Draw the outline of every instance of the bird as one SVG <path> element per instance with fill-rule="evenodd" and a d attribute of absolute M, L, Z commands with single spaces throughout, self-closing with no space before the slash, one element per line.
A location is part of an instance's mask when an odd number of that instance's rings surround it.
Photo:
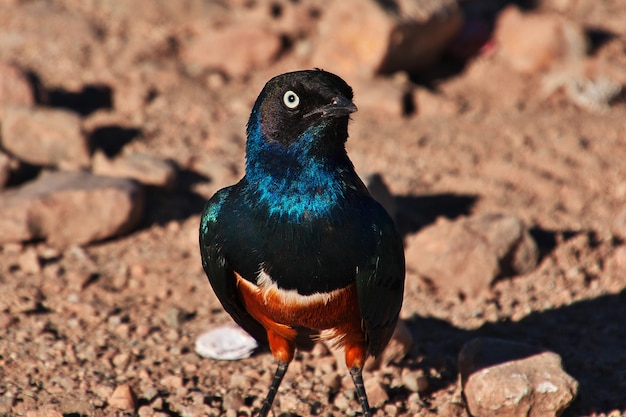
<path fill-rule="evenodd" d="M 367 357 L 380 355 L 390 339 L 397 323 L 403 299 L 405 264 L 403 242 L 391 217 L 372 196 L 356 172 L 346 150 L 350 115 L 357 111 L 351 87 L 340 77 L 330 72 L 316 68 L 280 74 L 267 81 L 254 104 L 246 128 L 245 173 L 238 183 L 219 190 L 206 203 L 200 219 L 199 241 L 203 268 L 218 299 L 234 321 L 261 343 L 267 343 L 277 365 L 269 390 L 257 415 L 264 417 L 269 413 L 282 380 L 297 349 L 308 349 L 318 340 L 344 350 L 347 364 L 364 417 L 372 416 L 364 385 L 362 370 Z"/>

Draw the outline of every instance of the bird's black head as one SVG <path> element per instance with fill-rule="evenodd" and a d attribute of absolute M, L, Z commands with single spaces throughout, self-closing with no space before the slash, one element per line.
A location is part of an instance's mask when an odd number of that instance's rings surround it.
<path fill-rule="evenodd" d="M 248 140 L 261 140 L 284 147 L 289 147 L 302 138 L 307 131 L 316 137 L 319 143 L 313 146 L 324 146 L 323 142 L 334 142 L 341 147 L 347 138 L 347 127 L 350 114 L 358 110 L 352 102 L 353 94 L 351 87 L 342 79 L 336 75 L 322 70 L 307 70 L 287 73 L 277 76 L 268 81 L 256 101 L 248 123 Z"/>

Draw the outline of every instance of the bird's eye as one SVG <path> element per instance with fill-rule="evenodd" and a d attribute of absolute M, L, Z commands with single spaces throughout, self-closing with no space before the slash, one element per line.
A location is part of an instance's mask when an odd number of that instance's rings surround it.
<path fill-rule="evenodd" d="M 290 109 L 294 109 L 295 108 L 299 105 L 300 101 L 300 99 L 298 95 L 294 92 L 290 90 L 283 95 L 283 102 L 286 107 Z"/>

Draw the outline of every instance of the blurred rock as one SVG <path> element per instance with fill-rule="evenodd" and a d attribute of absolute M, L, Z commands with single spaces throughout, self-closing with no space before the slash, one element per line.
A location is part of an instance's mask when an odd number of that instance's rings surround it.
<path fill-rule="evenodd" d="M 530 74 L 549 70 L 559 67 L 581 65 L 586 54 L 587 42 L 584 28 L 578 24 L 565 18 L 561 15 L 548 13 L 522 13 L 517 6 L 511 5 L 504 9 L 497 19 L 494 37 L 499 47 L 499 54 L 516 70 L 520 72 Z"/>
<path fill-rule="evenodd" d="M 230 390 L 224 395 L 223 402 L 223 408 L 226 410 L 231 410 L 238 411 L 245 404 L 243 396 L 235 390 Z M 241 388 L 249 389 L 250 385 Z"/>
<path fill-rule="evenodd" d="M 41 408 L 43 409 L 30 410 L 26 412 L 26 417 L 63 417 L 62 413 L 56 410 L 49 408 Z"/>
<path fill-rule="evenodd" d="M 102 48 L 94 48 L 93 45 L 98 42 L 96 33 L 90 21 L 76 12 L 78 8 L 62 7 L 48 3 L 39 3 L 25 11 L 23 7 L 4 9 L 0 16 L 0 49 L 3 61 L 18 63 L 20 67 L 29 69 L 41 77 L 44 85 L 58 85 L 68 89 L 79 88 L 86 73 L 85 66 Z"/>
<path fill-rule="evenodd" d="M 448 417 L 470 417 L 465 406 L 460 402 L 446 402 L 439 406 L 437 411 L 440 415 Z"/>
<path fill-rule="evenodd" d="M 544 93 L 546 97 L 562 89 L 570 101 L 580 107 L 588 111 L 599 113 L 607 112 L 611 106 L 621 95 L 623 88 L 621 83 L 601 73 L 596 75 L 582 73 L 572 68 L 561 71 L 556 71 L 545 76 L 542 81 Z"/>
<path fill-rule="evenodd" d="M 18 256 L 18 263 L 20 270 L 26 273 L 33 274 L 37 274 L 41 273 L 41 262 L 37 253 L 33 248 L 29 248 Z"/>
<path fill-rule="evenodd" d="M 24 72 L 15 66 L 4 62 L 0 61 L 0 105 L 31 106 L 35 103 L 33 92 L 30 84 Z"/>
<path fill-rule="evenodd" d="M 372 0 L 345 0 L 329 3 L 325 9 L 319 25 L 319 32 L 311 62 L 315 65 L 323 65 L 324 69 L 341 74 L 349 79 L 358 76 L 368 77 L 376 73 L 391 73 L 397 71 L 419 72 L 428 69 L 439 60 L 448 45 L 462 27 L 463 18 L 455 1 L 418 2 L 410 1 L 386 2 L 387 8 Z"/>
<path fill-rule="evenodd" d="M 388 365 L 393 362 L 397 362 L 403 359 L 407 354 L 411 348 L 413 343 L 413 339 L 409 329 L 403 321 L 399 320 L 392 336 L 388 344 L 378 358 L 369 357 L 366 362 L 364 368 L 367 371 L 372 371 Z"/>
<path fill-rule="evenodd" d="M 578 383 L 563 370 L 560 355 L 532 346 L 498 339 L 480 338 L 468 342 L 460 352 L 458 365 L 463 389 L 470 414 L 476 417 L 490 417 L 496 415 L 500 417 L 540 417 L 559 416 L 577 395 Z"/>
<path fill-rule="evenodd" d="M 164 386 L 172 389 L 176 389 L 181 388 L 184 386 L 184 382 L 182 377 L 178 375 L 166 375 L 161 379 L 160 383 Z"/>
<path fill-rule="evenodd" d="M 333 405 L 338 409 L 344 411 L 348 409 L 351 403 L 349 399 L 344 395 L 340 393 L 334 398 Z"/>
<path fill-rule="evenodd" d="M 369 111 L 373 117 L 379 115 L 381 118 L 409 116 L 410 105 L 406 104 L 412 100 L 412 91 L 413 87 L 405 80 L 384 78 L 366 79 L 355 78 L 351 83 L 354 90 L 360 92 L 356 97 L 356 104 L 360 111 Z"/>
<path fill-rule="evenodd" d="M 616 277 L 619 277 L 621 283 L 621 277 L 623 276 L 623 272 L 626 271 L 626 248 L 625 244 L 620 246 L 616 247 L 608 257 L 606 261 L 606 266 L 605 270 L 609 273 Z"/>
<path fill-rule="evenodd" d="M 172 163 L 161 159 L 155 156 L 146 154 L 131 154 L 127 156 L 123 156 L 113 159 L 109 159 L 103 152 L 96 152 L 93 158 L 92 173 L 99 175 L 134 179 L 145 185 L 150 186 L 168 189 L 172 188 L 175 184 L 177 175 L 176 170 Z"/>
<path fill-rule="evenodd" d="M 90 166 L 90 156 L 88 142 L 81 130 L 81 122 L 79 116 L 69 111 L 38 108 L 18 107 L 10 107 L 5 110 L 5 116 L 1 126 L 0 139 L 4 148 L 9 152 L 24 161 L 36 165 L 55 166 L 67 168 L 78 168 Z"/>
<path fill-rule="evenodd" d="M 413 392 L 418 392 L 427 390 L 429 386 L 429 382 L 428 378 L 423 369 L 411 370 L 405 368 L 401 379 L 402 385 L 407 389 Z"/>
<path fill-rule="evenodd" d="M 369 378 L 364 381 L 365 388 L 369 402 L 370 406 L 375 408 L 379 408 L 383 406 L 388 399 L 389 401 L 389 397 L 386 391 L 379 381 L 375 378 Z"/>
<path fill-rule="evenodd" d="M 9 180 L 11 175 L 12 161 L 10 157 L 6 154 L 0 151 L 0 190 L 2 190 Z"/>
<path fill-rule="evenodd" d="M 44 175 L 35 180 L 16 189 L 12 189 L 0 194 L 0 228 L 3 232 L 0 236 L 0 243 L 40 239 L 46 239 L 52 246 L 65 247 L 74 244 L 83 244 L 129 232 L 137 225 L 143 213 L 144 197 L 143 189 L 135 182 L 130 180 L 96 176 L 80 172 L 57 172 Z"/>
<path fill-rule="evenodd" d="M 463 218 L 453 221 L 441 218 L 434 224 L 423 229 L 419 233 L 408 240 L 406 253 L 407 265 L 429 280 L 439 289 L 446 292 L 458 293 L 474 297 L 491 284 L 497 277 L 528 273 L 537 265 L 539 252 L 536 244 L 525 228 L 521 220 L 513 216 L 496 214 L 479 216 L 474 218 Z"/>
<path fill-rule="evenodd" d="M 135 395 L 131 387 L 127 384 L 123 384 L 117 386 L 112 394 L 108 400 L 109 405 L 116 408 L 130 411 L 135 410 L 137 404 L 137 400 Z"/>
<path fill-rule="evenodd" d="M 215 70 L 222 71 L 230 77 L 243 77 L 255 69 L 267 66 L 275 60 L 282 48 L 282 42 L 279 35 L 268 29 L 247 24 L 233 24 L 222 27 L 206 29 L 203 33 L 199 34 L 183 47 L 181 54 L 181 58 L 191 73 L 196 73 L 208 70 Z"/>

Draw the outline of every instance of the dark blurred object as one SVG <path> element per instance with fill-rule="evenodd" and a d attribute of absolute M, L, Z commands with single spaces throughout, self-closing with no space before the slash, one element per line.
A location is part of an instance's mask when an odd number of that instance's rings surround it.
<path fill-rule="evenodd" d="M 410 73 L 418 73 L 429 69 L 440 60 L 451 41 L 457 36 L 463 25 L 463 16 L 455 0 L 414 1 L 410 0 L 378 2 L 371 0 L 347 0 L 339 2 L 331 2 L 320 20 L 319 33 L 311 63 L 350 77 L 359 76 L 369 77 L 375 74 L 386 74 L 398 71 L 406 71 Z"/>

